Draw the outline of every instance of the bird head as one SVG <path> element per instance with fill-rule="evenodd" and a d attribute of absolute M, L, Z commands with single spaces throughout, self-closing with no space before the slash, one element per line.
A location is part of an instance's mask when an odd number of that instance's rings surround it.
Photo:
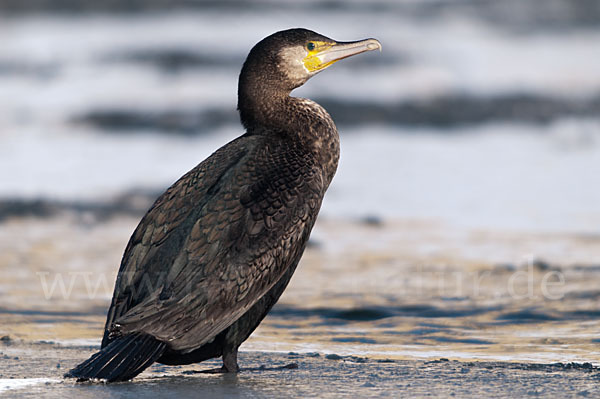
<path fill-rule="evenodd" d="M 250 52 L 242 70 L 241 80 L 245 72 L 263 84 L 268 84 L 278 86 L 288 92 L 302 85 L 311 77 L 327 68 L 342 59 L 368 51 L 381 50 L 381 43 L 373 38 L 349 42 L 339 42 L 312 31 L 298 28 L 277 32 L 267 37 L 255 45 Z"/>

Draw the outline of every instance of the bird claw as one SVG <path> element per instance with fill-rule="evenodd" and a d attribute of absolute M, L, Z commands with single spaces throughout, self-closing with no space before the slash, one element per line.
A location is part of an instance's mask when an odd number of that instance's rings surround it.
<path fill-rule="evenodd" d="M 237 369 L 239 371 L 272 371 L 281 370 L 298 369 L 299 367 L 297 363 L 291 363 L 282 366 L 270 367 L 264 365 L 254 368 Z M 228 369 L 223 366 L 222 367 L 213 369 L 201 370 L 195 370 L 187 371 L 186 374 L 223 374 L 232 373 Z"/>
<path fill-rule="evenodd" d="M 229 373 L 229 372 L 225 367 L 221 367 L 219 368 L 203 370 L 193 370 L 189 372 L 192 374 L 220 374 Z"/>

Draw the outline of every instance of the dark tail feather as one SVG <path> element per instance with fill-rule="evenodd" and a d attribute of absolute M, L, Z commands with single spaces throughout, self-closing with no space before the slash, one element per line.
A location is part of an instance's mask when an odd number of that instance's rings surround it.
<path fill-rule="evenodd" d="M 124 336 L 116 339 L 90 358 L 68 372 L 65 377 L 77 378 L 82 381 L 92 379 L 103 379 L 109 382 L 124 381 L 132 379 L 157 360 L 164 352 L 166 348 L 166 344 L 149 335 L 139 333 Z"/>

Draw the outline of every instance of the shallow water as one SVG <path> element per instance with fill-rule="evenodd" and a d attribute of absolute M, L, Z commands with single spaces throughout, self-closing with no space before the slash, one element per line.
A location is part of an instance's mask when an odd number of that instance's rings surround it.
<path fill-rule="evenodd" d="M 600 28 L 587 22 L 596 15 L 581 3 L 579 8 L 567 1 L 546 3 L 542 13 L 533 0 L 495 8 L 492 2 L 443 2 L 414 3 L 381 2 L 366 9 L 355 4 L 322 13 L 286 5 L 251 8 L 235 14 L 215 5 L 167 12 L 52 14 L 26 13 L 1 17 L 0 36 L 11 38 L 0 43 L 0 132 L 0 197 L 109 201 L 131 189 L 161 190 L 226 142 L 242 133 L 235 110 L 237 74 L 248 49 L 265 34 L 290 26 L 306 26 L 344 40 L 377 35 L 385 50 L 348 60 L 315 77 L 295 94 L 320 100 L 330 110 L 342 133 L 342 162 L 322 214 L 339 217 L 372 216 L 417 219 L 485 229 L 598 233 L 600 218 L 600 191 L 595 170 L 599 169 L 600 95 Z M 529 30 L 517 24 L 529 18 Z M 505 16 L 490 23 L 490 15 Z"/>

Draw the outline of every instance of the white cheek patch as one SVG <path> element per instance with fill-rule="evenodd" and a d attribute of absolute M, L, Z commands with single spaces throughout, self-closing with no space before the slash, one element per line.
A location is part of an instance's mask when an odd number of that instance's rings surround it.
<path fill-rule="evenodd" d="M 308 54 L 304 48 L 297 46 L 299 47 L 284 48 L 280 54 L 280 58 L 284 63 L 288 65 L 288 76 L 293 79 L 305 80 L 307 76 L 311 76 L 312 74 L 304 64 L 304 60 Z"/>

